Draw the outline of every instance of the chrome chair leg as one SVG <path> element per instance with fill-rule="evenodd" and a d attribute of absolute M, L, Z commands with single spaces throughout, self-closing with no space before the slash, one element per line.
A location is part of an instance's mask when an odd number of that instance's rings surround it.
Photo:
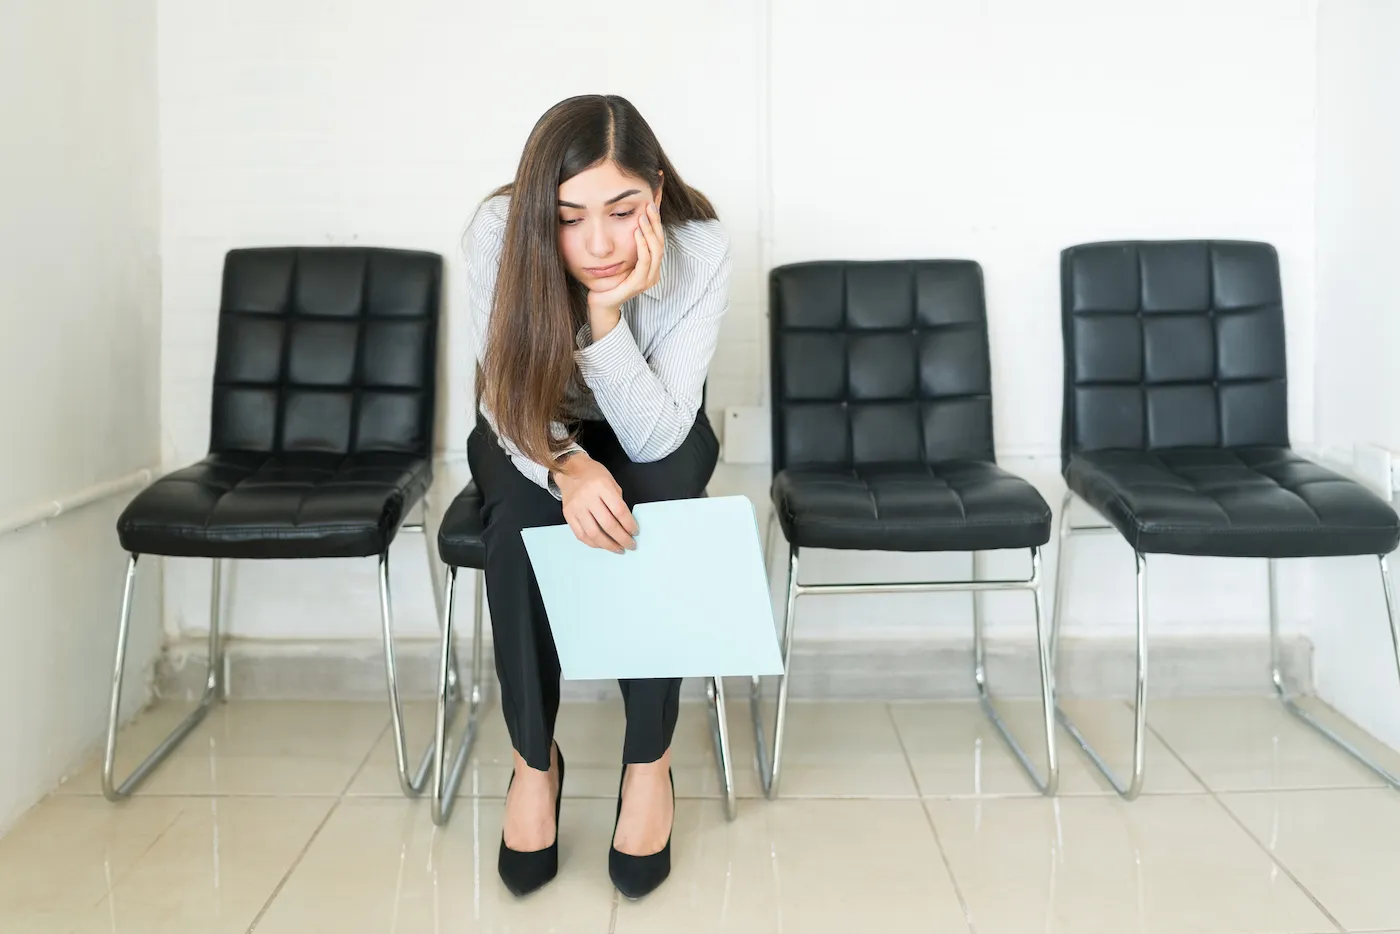
<path fill-rule="evenodd" d="M 750 702 L 752 724 L 754 729 L 756 762 L 764 794 L 769 799 L 776 797 L 781 773 L 783 740 L 788 699 L 791 654 L 795 624 L 796 601 L 800 593 L 798 581 L 799 567 L 799 548 L 790 545 L 788 590 L 782 634 L 782 651 L 783 673 L 779 677 L 779 688 L 771 760 L 768 756 L 761 704 L 761 678 L 752 678 Z"/>
<path fill-rule="evenodd" d="M 436 711 L 431 810 L 434 824 L 442 827 L 450 818 L 465 767 L 477 737 L 483 693 L 483 654 L 482 647 L 484 594 L 484 574 L 479 569 L 476 573 L 474 603 L 474 620 L 472 640 L 467 720 L 450 767 L 447 766 L 447 736 L 451 713 L 452 698 L 449 681 L 454 650 L 452 630 L 457 569 L 448 566 L 443 594 L 442 639 L 440 647 Z"/>
<path fill-rule="evenodd" d="M 425 788 L 434 757 L 434 747 L 431 743 L 425 749 L 416 772 L 410 774 L 405 727 L 399 689 L 394 641 L 388 557 L 387 551 L 380 555 L 378 572 L 385 668 L 395 746 L 396 766 L 401 789 L 408 798 L 418 797 Z M 447 714 L 449 721 L 455 713 L 457 704 L 453 703 Z"/>
<path fill-rule="evenodd" d="M 132 553 L 129 559 L 124 588 L 114 665 L 101 784 L 104 797 L 113 803 L 127 798 L 144 780 L 204 718 L 215 703 L 226 697 L 221 620 L 222 560 L 213 560 L 210 629 L 205 688 L 195 709 L 120 783 L 115 779 L 115 768 L 121 699 L 139 554 Z"/>
<path fill-rule="evenodd" d="M 1044 624 L 1042 608 L 1041 556 L 1039 548 L 1031 548 L 1032 571 L 1028 582 L 1034 598 L 1038 662 L 1040 676 L 1043 724 L 1047 752 L 1046 769 L 1043 777 L 997 711 L 992 698 L 987 676 L 985 646 L 980 609 L 979 591 L 973 590 L 974 677 L 980 705 L 1024 770 L 1041 793 L 1052 797 L 1058 789 L 1059 773 L 1055 725 L 1056 700 L 1048 630 Z M 979 581 L 977 553 L 973 553 L 973 582 Z"/>
<path fill-rule="evenodd" d="M 723 679 L 717 677 L 709 679 L 707 686 L 707 697 L 712 741 L 727 820 L 734 820 L 737 812 L 733 771 L 729 740 Z"/>
<path fill-rule="evenodd" d="M 1397 607 L 1394 586 L 1390 573 L 1387 555 L 1380 555 L 1378 560 L 1391 634 L 1393 648 L 1397 669 L 1397 676 L 1400 676 L 1400 614 L 1400 607 Z"/>
<path fill-rule="evenodd" d="M 755 735 L 758 740 L 756 765 L 761 777 L 765 774 L 766 764 L 765 753 L 761 744 L 763 731 L 760 707 L 762 700 L 762 678 L 756 675 L 751 677 L 750 692 L 750 707 Z M 770 505 L 762 546 L 766 580 L 771 589 L 771 570 L 772 540 L 777 517 L 776 508 Z M 785 628 L 788 622 L 785 617 L 782 624 Z M 786 672 L 786 661 L 783 668 Z"/>
<path fill-rule="evenodd" d="M 1146 559 L 1144 554 L 1135 551 L 1136 569 L 1136 687 L 1134 712 L 1133 769 L 1130 781 L 1123 783 L 1059 706 L 1055 709 L 1057 718 L 1118 794 L 1126 800 L 1134 800 L 1141 793 L 1145 772 L 1147 688 L 1146 595 Z M 1062 563 L 1056 577 L 1062 580 L 1064 567 Z M 1057 579 L 1057 595 L 1061 585 Z M 1057 624 L 1055 638 L 1059 636 Z"/>
<path fill-rule="evenodd" d="M 1278 610 L 1276 561 L 1271 559 L 1268 563 L 1271 665 L 1271 675 L 1275 694 L 1288 711 L 1336 745 L 1378 776 L 1393 788 L 1400 789 L 1400 777 L 1388 770 L 1354 744 L 1337 733 L 1298 704 L 1296 696 L 1287 688 L 1282 671 L 1280 624 Z M 1400 673 L 1400 621 L 1391 585 L 1387 556 L 1379 556 L 1381 582 L 1384 593 L 1398 673 Z"/>
<path fill-rule="evenodd" d="M 797 598 L 804 594 L 977 592 L 983 590 L 1031 590 L 1034 598 L 1043 713 L 1047 747 L 1047 770 L 1042 779 L 993 706 L 987 684 L 984 646 L 979 616 L 975 617 L 974 630 L 975 677 L 982 705 L 1038 788 L 1047 794 L 1053 794 L 1058 784 L 1058 761 L 1053 724 L 1056 709 L 1054 669 L 1052 663 L 1052 630 L 1045 626 L 1041 585 L 1041 566 L 1039 549 L 1032 549 L 1032 575 L 1029 579 L 863 584 L 799 585 L 799 549 L 791 544 L 786 610 L 781 631 L 783 672 L 780 676 L 776 718 L 770 755 L 762 709 L 761 678 L 751 678 L 750 707 L 758 772 L 765 796 L 771 799 L 777 796 L 781 774 Z"/>
<path fill-rule="evenodd" d="M 214 559 L 211 563 L 210 627 L 207 654 L 209 661 L 209 668 L 206 677 L 206 691 L 213 691 L 219 700 L 226 701 L 228 697 L 228 689 L 226 664 L 227 658 L 224 649 L 223 618 L 222 612 L 224 559 Z"/>
<path fill-rule="evenodd" d="M 433 539 L 429 531 L 426 496 L 420 507 L 422 520 L 417 523 L 404 524 L 402 532 L 411 532 L 421 534 L 425 547 L 425 554 L 430 581 L 434 582 L 433 591 L 434 603 L 438 620 L 442 620 L 444 611 L 443 594 L 436 586 L 436 555 Z M 454 650 L 454 655 L 449 671 L 449 688 L 455 700 L 460 697 L 460 679 Z"/>
<path fill-rule="evenodd" d="M 1058 656 L 1059 630 L 1063 616 L 1065 581 L 1070 571 L 1070 562 L 1069 539 L 1074 530 L 1070 522 L 1070 509 L 1072 505 L 1073 495 L 1067 488 L 1061 504 L 1056 562 L 1053 615 L 1050 622 L 1051 668 L 1057 671 Z"/>

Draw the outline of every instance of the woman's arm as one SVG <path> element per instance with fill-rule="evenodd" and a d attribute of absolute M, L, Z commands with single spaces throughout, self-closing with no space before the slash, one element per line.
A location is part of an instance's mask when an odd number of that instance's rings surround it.
<path fill-rule="evenodd" d="M 496 280 L 504 244 L 504 219 L 488 203 L 479 208 L 468 229 L 464 244 L 467 270 L 467 295 L 477 339 L 477 360 L 480 364 L 484 358 Z M 494 418 L 482 400 L 478 400 L 478 409 L 517 469 L 529 479 L 562 500 L 562 494 L 550 474 L 549 468 L 525 457 L 512 442 L 497 432 Z M 561 440 L 567 436 L 567 429 L 555 421 L 550 427 L 552 437 Z M 584 449 L 572 444 L 565 453 L 579 453 Z"/>
<path fill-rule="evenodd" d="M 624 319 L 619 321 L 603 337 L 582 347 L 575 355 L 582 375 L 628 456 L 634 462 L 655 462 L 678 450 L 694 425 L 710 363 L 716 349 L 721 321 L 728 308 L 731 267 L 728 237 L 715 224 L 717 261 L 704 288 L 670 331 L 659 340 L 648 363 Z M 583 335 L 582 344 L 592 335 Z"/>

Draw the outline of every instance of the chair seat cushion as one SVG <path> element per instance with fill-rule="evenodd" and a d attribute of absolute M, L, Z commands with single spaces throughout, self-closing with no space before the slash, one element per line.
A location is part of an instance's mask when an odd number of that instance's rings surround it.
<path fill-rule="evenodd" d="M 467 484 L 450 505 L 439 528 L 438 541 L 439 554 L 444 564 L 453 567 L 482 569 L 485 565 L 485 548 L 482 538 L 484 524 L 481 513 L 484 500 L 474 481 Z"/>
<path fill-rule="evenodd" d="M 484 569 L 486 556 L 483 538 L 484 524 L 481 513 L 484 500 L 473 480 L 462 490 L 449 507 L 439 528 L 438 541 L 439 555 L 445 565 L 460 568 Z"/>
<path fill-rule="evenodd" d="M 1281 558 L 1387 554 L 1400 543 L 1400 520 L 1389 505 L 1365 487 L 1305 459 L 1286 447 L 1219 449 L 1182 449 L 1156 452 L 1114 451 L 1074 454 L 1066 464 L 1065 476 L 1070 489 L 1103 515 L 1138 552 L 1227 557 Z"/>
<path fill-rule="evenodd" d="M 1030 483 L 1005 471 L 993 463 L 981 461 L 956 461 L 927 465 L 860 466 L 853 468 L 802 467 L 783 470 L 774 479 L 771 496 L 787 540 L 797 547 L 855 550 L 913 551 L 965 551 L 1029 548 L 1045 544 L 1049 540 L 1052 518 L 1050 507 Z"/>
<path fill-rule="evenodd" d="M 163 477 L 136 496 L 117 521 L 121 547 L 132 553 L 216 558 L 273 559 L 377 556 L 386 550 L 410 509 L 423 497 L 431 482 L 431 465 L 425 458 L 386 452 L 370 452 L 353 455 L 222 453 Z"/>

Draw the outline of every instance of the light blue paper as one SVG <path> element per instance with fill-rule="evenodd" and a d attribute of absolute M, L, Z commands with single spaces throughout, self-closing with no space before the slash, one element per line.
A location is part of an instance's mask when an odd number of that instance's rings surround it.
<path fill-rule="evenodd" d="M 773 675 L 783 673 L 754 505 L 744 496 L 734 496 L 642 504 L 633 512 L 639 527 L 636 550 L 619 555 L 582 544 L 567 525 L 522 530 L 523 537 L 547 611 L 565 680 Z"/>

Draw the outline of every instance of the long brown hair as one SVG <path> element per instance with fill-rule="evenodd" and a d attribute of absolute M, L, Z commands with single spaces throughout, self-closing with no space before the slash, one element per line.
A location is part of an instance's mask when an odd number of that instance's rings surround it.
<path fill-rule="evenodd" d="M 536 123 L 527 141 L 513 182 L 491 194 L 511 196 L 478 394 L 493 415 L 498 432 L 532 461 L 553 467 L 571 439 L 551 436 L 550 422 L 565 422 L 565 399 L 578 374 L 574 358 L 575 336 L 586 315 L 586 291 L 569 276 L 558 246 L 558 188 L 563 182 L 609 159 L 624 173 L 644 179 L 655 192 L 665 180 L 660 219 L 665 226 L 717 217 L 706 196 L 685 184 L 666 156 L 649 125 L 629 101 L 613 94 L 571 97 L 551 107 Z"/>

